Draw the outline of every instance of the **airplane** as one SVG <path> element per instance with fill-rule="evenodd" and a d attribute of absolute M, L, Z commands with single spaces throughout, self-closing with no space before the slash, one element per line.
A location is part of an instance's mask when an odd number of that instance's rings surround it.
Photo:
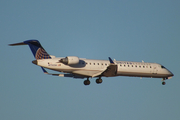
<path fill-rule="evenodd" d="M 49 55 L 41 45 L 39 41 L 37 40 L 26 40 L 26 41 L 18 43 L 13 44 L 9 44 L 10 46 L 25 45 L 29 45 L 30 48 L 36 60 L 33 60 L 32 63 L 41 67 L 44 73 L 46 74 L 63 77 L 81 78 L 82 79 L 86 78 L 86 80 L 84 80 L 84 85 L 89 85 L 90 83 L 89 77 L 90 78 L 97 78 L 95 83 L 99 84 L 103 82 L 101 78 L 104 77 L 129 76 L 130 77 L 141 77 L 158 78 L 162 78 L 162 85 L 166 85 L 165 80 L 172 78 L 175 75 L 162 65 L 155 63 L 147 63 L 143 61 L 141 62 L 121 61 L 112 60 L 109 56 L 109 60 L 98 60 L 90 59 L 80 58 L 76 56 L 58 57 L 52 56 L 54 55 Z M 63 73 L 65 74 L 54 74 L 48 73 L 45 69 L 45 68 Z"/>

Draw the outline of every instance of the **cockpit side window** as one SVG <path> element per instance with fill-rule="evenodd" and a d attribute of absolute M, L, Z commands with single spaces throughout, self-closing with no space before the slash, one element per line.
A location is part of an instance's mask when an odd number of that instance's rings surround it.
<path fill-rule="evenodd" d="M 161 66 L 161 68 L 166 68 L 163 66 Z"/>

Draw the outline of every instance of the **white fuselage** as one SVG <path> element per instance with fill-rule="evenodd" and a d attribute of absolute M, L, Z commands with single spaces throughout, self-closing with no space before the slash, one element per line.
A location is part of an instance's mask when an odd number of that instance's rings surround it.
<path fill-rule="evenodd" d="M 123 76 L 142 77 L 147 77 L 160 78 L 169 79 L 167 78 L 173 76 L 173 74 L 163 66 L 159 64 L 155 63 L 136 62 L 122 61 L 115 61 L 115 62 L 117 66 L 117 74 L 113 76 Z M 100 60 L 84 59 L 80 59 L 80 61 L 78 64 L 74 65 L 66 65 L 58 61 L 62 58 L 54 58 L 52 59 L 43 59 L 37 60 L 37 65 L 42 67 L 57 71 L 67 73 L 73 73 L 73 71 L 83 70 L 84 71 L 97 71 L 101 72 L 105 71 L 110 64 L 111 63 L 107 60 Z"/>
<path fill-rule="evenodd" d="M 69 56 L 58 58 L 47 53 L 38 40 L 27 40 L 19 43 L 9 44 L 10 46 L 25 45 L 29 45 L 30 48 L 36 60 L 32 61 L 33 64 L 40 66 L 45 74 L 53 75 L 58 76 L 64 77 L 81 78 L 86 78 L 88 79 L 84 81 L 84 85 L 89 85 L 90 83 L 89 78 L 98 77 L 95 82 L 98 84 L 102 83 L 102 81 L 101 77 L 106 77 L 123 76 L 142 77 L 163 78 L 162 83 L 162 85 L 165 85 L 164 79 L 165 80 L 170 78 L 174 75 L 170 71 L 163 66 L 159 64 L 155 63 L 134 62 L 124 61 L 113 61 L 109 56 L 109 61 L 107 60 L 101 60 L 83 59 L 76 56 Z M 65 73 L 66 74 L 52 74 L 47 72 L 44 68 L 45 68 Z"/>

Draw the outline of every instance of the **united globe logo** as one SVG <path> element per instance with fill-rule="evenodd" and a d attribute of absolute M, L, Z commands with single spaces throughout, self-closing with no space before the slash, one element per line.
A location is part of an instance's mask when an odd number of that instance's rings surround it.
<path fill-rule="evenodd" d="M 36 54 L 35 58 L 38 59 L 51 59 L 51 58 L 47 52 L 42 48 L 39 48 L 36 53 Z"/>

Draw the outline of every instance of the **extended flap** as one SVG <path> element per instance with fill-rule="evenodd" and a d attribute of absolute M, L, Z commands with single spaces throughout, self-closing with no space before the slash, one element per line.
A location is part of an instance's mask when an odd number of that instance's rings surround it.
<path fill-rule="evenodd" d="M 73 71 L 72 73 L 79 75 L 90 77 L 95 77 L 101 74 L 103 72 L 101 71 L 93 71 L 87 70 L 89 71 L 82 70 L 84 71 L 79 70 L 77 71 Z"/>

